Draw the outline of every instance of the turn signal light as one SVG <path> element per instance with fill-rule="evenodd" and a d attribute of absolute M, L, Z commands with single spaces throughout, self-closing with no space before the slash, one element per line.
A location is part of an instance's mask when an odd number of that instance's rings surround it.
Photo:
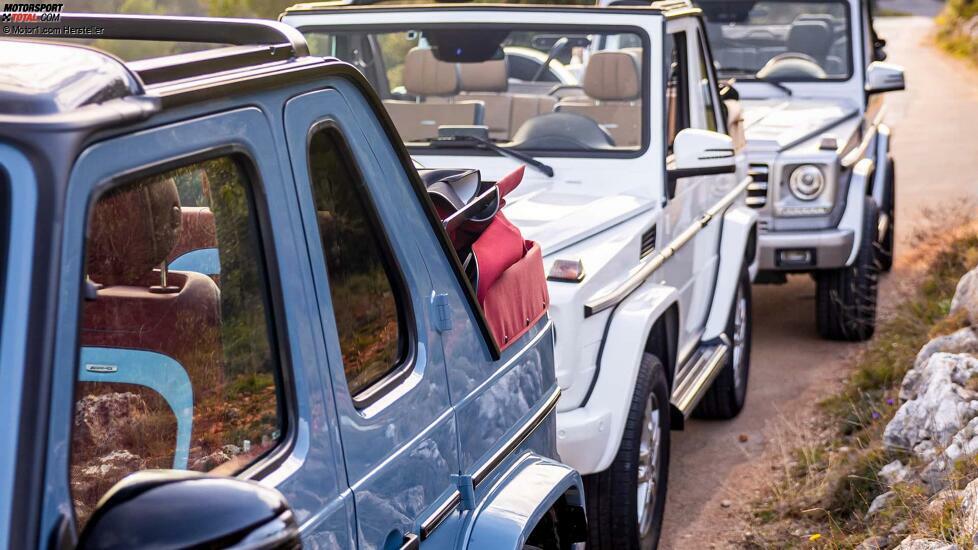
<path fill-rule="evenodd" d="M 585 275 L 583 263 L 580 259 L 576 260 L 568 260 L 556 259 L 551 267 L 547 279 L 551 281 L 570 282 L 576 283 L 582 281 Z"/>

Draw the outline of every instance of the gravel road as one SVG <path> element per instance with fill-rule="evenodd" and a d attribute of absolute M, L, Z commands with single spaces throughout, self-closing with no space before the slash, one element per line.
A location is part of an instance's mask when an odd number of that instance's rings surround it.
<path fill-rule="evenodd" d="M 848 359 L 859 346 L 819 340 L 814 327 L 814 283 L 806 276 L 795 276 L 784 286 L 758 286 L 754 288 L 754 343 L 748 400 L 745 410 L 737 419 L 727 422 L 692 421 L 684 432 L 674 432 L 669 489 L 662 548 L 684 548 L 726 547 L 750 528 L 743 520 L 743 506 L 770 478 L 770 467 L 760 465 L 762 457 L 775 451 L 778 443 L 770 438 L 783 418 L 810 415 L 816 402 L 835 386 L 824 382 L 839 379 L 846 374 Z M 925 17 L 881 18 L 877 23 L 879 34 L 888 40 L 889 61 L 903 65 L 907 71 L 908 91 L 890 95 L 887 120 L 894 129 L 894 150 L 898 168 L 897 215 L 898 242 L 896 270 L 885 278 L 880 300 L 892 299 L 893 280 L 900 277 L 900 258 L 910 245 L 904 239 L 922 218 L 922 208 L 944 205 L 967 196 L 978 200 L 978 72 L 962 61 L 949 58 L 931 45 L 932 21 Z"/>

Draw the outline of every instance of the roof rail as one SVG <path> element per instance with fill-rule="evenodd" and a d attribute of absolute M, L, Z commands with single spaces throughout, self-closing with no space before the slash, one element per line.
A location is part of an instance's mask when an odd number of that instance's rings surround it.
<path fill-rule="evenodd" d="M 664 12 L 668 11 L 693 8 L 694 6 L 690 0 L 612 0 L 606 4 L 609 6 L 646 6 L 657 9 Z"/>
<path fill-rule="evenodd" d="M 100 28 L 99 38 L 136 40 L 186 42 L 238 45 L 288 45 L 296 57 L 310 55 L 304 36 L 296 29 L 281 22 L 255 19 L 141 15 L 64 13 L 58 22 L 47 23 L 39 22 L 34 24 L 40 27 L 91 26 Z M 51 38 L 60 38 L 56 34 Z"/>

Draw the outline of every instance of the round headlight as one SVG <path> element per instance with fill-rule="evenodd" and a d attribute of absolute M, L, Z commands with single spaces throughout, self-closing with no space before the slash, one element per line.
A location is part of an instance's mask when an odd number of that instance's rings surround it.
<path fill-rule="evenodd" d="M 817 166 L 811 165 L 800 165 L 791 172 L 789 179 L 789 188 L 792 194 L 797 198 L 804 201 L 810 201 L 815 199 L 822 193 L 825 188 L 825 178 L 822 172 Z"/>

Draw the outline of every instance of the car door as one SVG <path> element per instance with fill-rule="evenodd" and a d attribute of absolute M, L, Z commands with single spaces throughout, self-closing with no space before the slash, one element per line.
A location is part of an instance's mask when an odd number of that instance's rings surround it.
<path fill-rule="evenodd" d="M 404 174 L 383 170 L 377 158 L 394 155 L 390 143 L 360 91 L 347 81 L 335 81 L 334 88 L 307 93 L 290 99 L 285 110 L 285 125 L 315 284 L 328 360 L 320 366 L 329 378 L 337 409 L 347 476 L 356 502 L 358 545 L 366 548 L 395 547 L 416 541 L 426 520 L 454 491 L 451 475 L 458 472 L 456 421 L 450 400 L 441 345 L 431 317 L 433 290 L 417 236 L 430 232 L 421 206 Z"/>
<path fill-rule="evenodd" d="M 263 108 L 257 101 L 250 106 L 227 109 L 218 114 L 178 113 L 171 122 L 93 144 L 80 155 L 68 183 L 59 287 L 60 302 L 52 384 L 42 532 L 54 538 L 82 529 L 103 495 L 121 478 L 144 469 L 190 470 L 248 478 L 278 488 L 291 503 L 308 546 L 355 547 L 352 498 L 347 494 L 334 407 L 322 390 L 317 343 L 321 342 L 314 296 L 288 165 L 280 162 L 280 137 L 269 121 L 281 116 L 280 107 Z M 168 263 L 188 249 L 212 249 L 217 270 L 169 269 Z"/>

